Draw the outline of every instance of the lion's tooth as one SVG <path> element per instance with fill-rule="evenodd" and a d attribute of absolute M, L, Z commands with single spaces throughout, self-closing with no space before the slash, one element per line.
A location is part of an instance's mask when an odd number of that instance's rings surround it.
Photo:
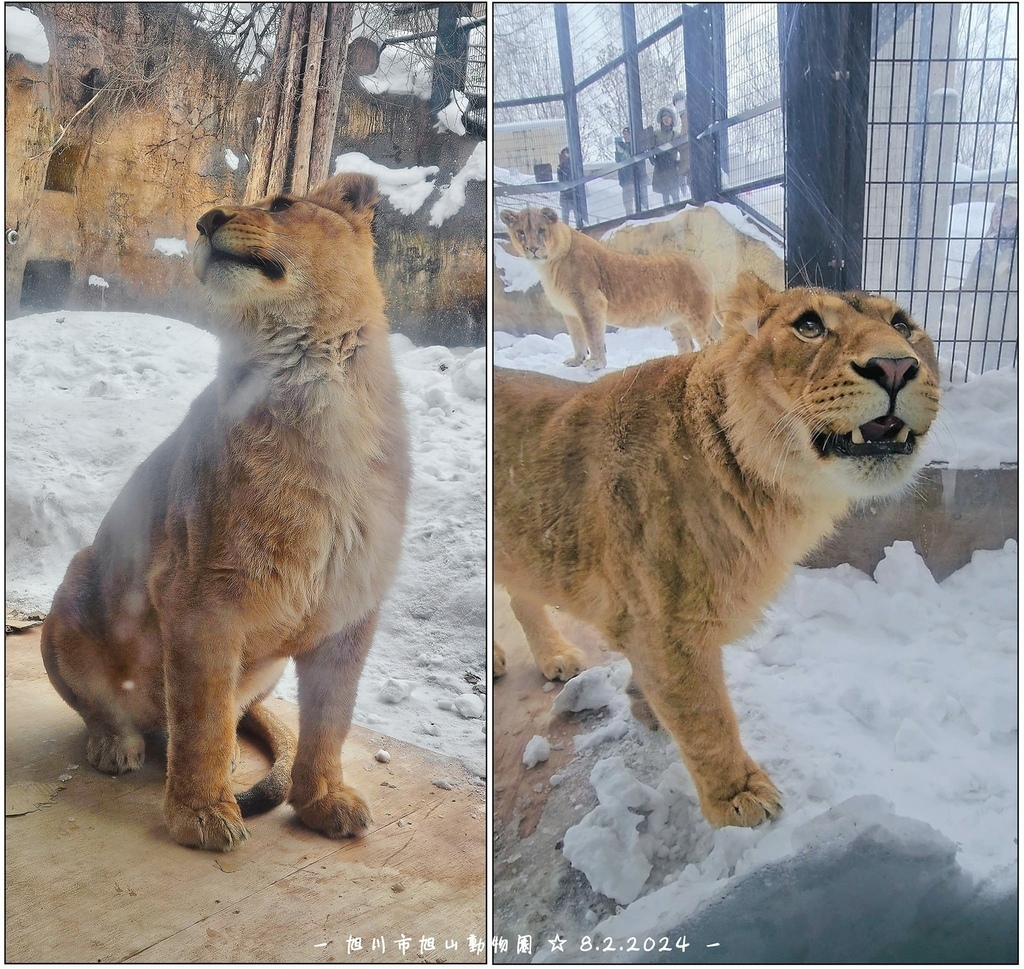
<path fill-rule="evenodd" d="M 858 445 L 863 445 L 865 441 L 864 435 L 859 427 L 855 427 L 851 432 L 851 439 L 853 444 Z"/>
<path fill-rule="evenodd" d="M 909 425 L 904 425 L 895 437 L 896 442 L 901 443 L 907 443 L 911 430 Z"/>

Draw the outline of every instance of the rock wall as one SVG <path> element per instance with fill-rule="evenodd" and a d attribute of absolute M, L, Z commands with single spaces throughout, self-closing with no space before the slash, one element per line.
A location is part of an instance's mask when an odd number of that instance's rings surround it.
<path fill-rule="evenodd" d="M 26 3 L 44 25 L 51 48 L 50 63 L 38 67 L 17 54 L 6 62 L 6 228 L 16 228 L 17 243 L 6 243 L 5 294 L 8 317 L 48 308 L 108 308 L 160 313 L 200 323 L 207 314 L 205 298 L 193 276 L 189 255 L 161 253 L 157 240 L 180 240 L 191 249 L 198 217 L 210 207 L 241 199 L 261 96 L 252 86 L 240 83 L 232 65 L 176 4 Z M 404 216 L 383 202 L 376 218 L 377 261 L 393 326 L 417 342 L 482 343 L 486 325 L 485 184 L 477 182 L 468 185 L 466 206 L 438 228 L 427 224 L 434 194 L 414 216 Z M 428 103 L 411 95 L 370 97 L 350 72 L 346 79 L 333 155 L 356 150 L 387 166 L 438 165 L 437 184 L 444 185 L 462 168 L 476 144 L 474 139 L 436 132 Z M 240 160 L 236 170 L 228 164 L 228 149 Z M 106 288 L 88 284 L 93 276 L 106 281 Z"/>
<path fill-rule="evenodd" d="M 740 271 L 747 270 L 755 272 L 772 285 L 781 288 L 784 284 L 784 267 L 781 254 L 773 244 L 737 227 L 732 220 L 737 210 L 728 211 L 711 202 L 704 206 L 687 206 L 671 219 L 645 222 L 627 222 L 610 233 L 587 232 L 596 238 L 605 235 L 608 246 L 616 251 L 643 254 L 662 252 L 681 252 L 696 257 L 711 270 L 719 297 L 729 291 Z M 493 278 L 494 328 L 518 335 L 536 333 L 546 336 L 565 331 L 563 318 L 548 302 L 539 283 L 524 292 L 505 292 L 502 275 L 496 266 Z"/>

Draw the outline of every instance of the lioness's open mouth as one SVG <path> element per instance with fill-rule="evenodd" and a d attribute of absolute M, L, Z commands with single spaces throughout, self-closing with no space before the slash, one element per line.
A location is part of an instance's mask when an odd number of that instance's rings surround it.
<path fill-rule="evenodd" d="M 893 415 L 887 415 L 863 424 L 850 433 L 840 434 L 833 432 L 820 433 L 814 436 L 813 444 L 822 456 L 854 457 L 884 455 L 908 455 L 913 453 L 916 445 L 916 436 L 909 426 Z"/>
<path fill-rule="evenodd" d="M 283 264 L 275 259 L 254 252 L 243 254 L 236 254 L 211 246 L 211 261 L 230 261 L 255 268 L 264 274 L 269 280 L 277 280 L 282 278 L 285 272 Z"/>

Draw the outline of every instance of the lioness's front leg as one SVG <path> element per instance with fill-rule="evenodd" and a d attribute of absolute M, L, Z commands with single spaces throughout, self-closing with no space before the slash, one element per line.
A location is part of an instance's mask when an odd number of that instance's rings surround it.
<path fill-rule="evenodd" d="M 654 663 L 634 662 L 633 678 L 660 722 L 673 736 L 696 785 L 703 814 L 713 826 L 756 826 L 781 811 L 780 795 L 768 776 L 746 753 L 740 740 L 737 721 L 727 693 L 722 666 L 720 647 L 703 645 L 690 649 L 674 644 L 661 649 Z"/>
<path fill-rule="evenodd" d="M 562 314 L 573 346 L 573 354 L 563 361 L 564 365 L 573 367 L 583 364 L 587 357 L 587 340 L 582 322 L 577 316 L 570 314 Z"/>
<path fill-rule="evenodd" d="M 361 621 L 326 639 L 312 651 L 295 657 L 298 676 L 300 725 L 297 754 L 292 771 L 292 786 L 289 801 L 306 825 L 331 837 L 340 838 L 360 834 L 372 821 L 370 810 L 363 798 L 343 780 L 340 757 L 342 745 L 350 725 L 360 673 L 376 627 L 377 615 L 376 610 Z"/>
<path fill-rule="evenodd" d="M 190 624 L 174 621 L 164 624 L 166 701 L 168 722 L 167 779 L 164 812 L 171 835 L 179 844 L 206 849 L 232 850 L 249 837 L 229 783 L 232 758 L 236 749 L 236 719 L 234 693 L 239 667 L 238 651 L 225 643 L 226 631 L 203 617 Z"/>
<path fill-rule="evenodd" d="M 529 598 L 518 597 L 510 592 L 510 603 L 513 613 L 520 624 L 535 659 L 546 679 L 567 681 L 586 667 L 586 657 L 582 651 L 565 640 L 555 627 L 547 614 L 543 603 Z"/>
<path fill-rule="evenodd" d="M 590 294 L 586 297 L 579 314 L 589 351 L 589 356 L 583 365 L 588 369 L 604 369 L 607 365 L 605 339 L 608 300 L 603 294 L 598 292 Z"/>

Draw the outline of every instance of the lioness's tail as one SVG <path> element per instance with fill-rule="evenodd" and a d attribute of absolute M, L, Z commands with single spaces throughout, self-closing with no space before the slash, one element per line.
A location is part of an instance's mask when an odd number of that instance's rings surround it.
<path fill-rule="evenodd" d="M 243 817 L 248 817 L 268 811 L 285 801 L 290 791 L 291 772 L 296 752 L 296 739 L 287 725 L 257 701 L 246 711 L 239 724 L 239 728 L 263 741 L 270 749 L 274 762 L 269 772 L 251 788 L 235 795 Z"/>

